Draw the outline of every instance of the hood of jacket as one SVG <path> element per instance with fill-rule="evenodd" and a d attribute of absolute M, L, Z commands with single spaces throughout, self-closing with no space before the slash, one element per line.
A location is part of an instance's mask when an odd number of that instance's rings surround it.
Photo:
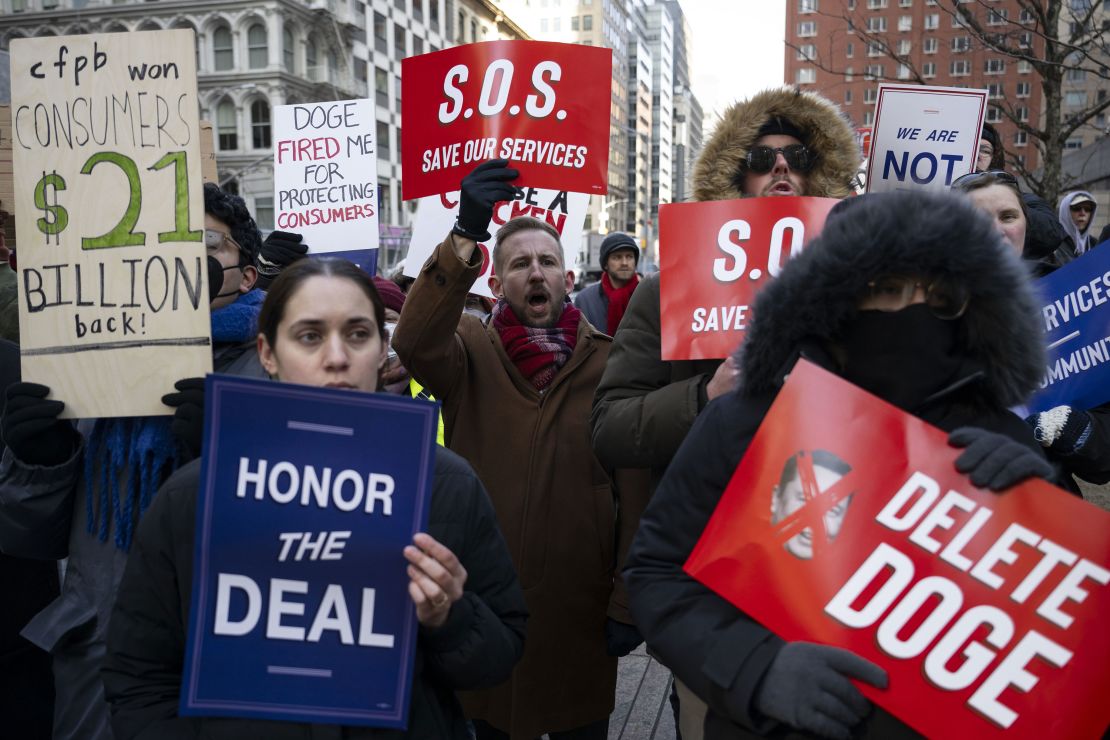
<path fill-rule="evenodd" d="M 1097 212 L 1097 203 L 1091 193 L 1087 191 L 1078 190 L 1066 193 L 1061 199 L 1058 209 L 1058 218 L 1065 231 L 1072 240 L 1075 246 L 1077 254 L 1083 254 L 1091 247 L 1096 245 L 1092 241 L 1094 236 L 1093 229 Z M 1072 203 L 1079 195 L 1090 199 L 1094 209 L 1087 229 L 1081 232 L 1071 218 L 1070 209 Z"/>
<path fill-rule="evenodd" d="M 734 104 L 725 111 L 698 158 L 693 171 L 693 199 L 697 201 L 722 200 L 745 197 L 742 188 L 744 173 L 741 166 L 761 127 L 775 116 L 787 119 L 806 135 L 806 144 L 816 156 L 815 164 L 808 174 L 806 194 L 812 196 L 842 198 L 851 193 L 851 181 L 859 167 L 861 155 L 854 131 L 846 118 L 835 104 L 820 95 L 788 87 L 762 91 L 748 100 Z"/>
<path fill-rule="evenodd" d="M 957 282 L 969 289 L 969 304 L 959 319 L 959 347 L 971 364 L 984 370 L 982 390 L 1004 408 L 1024 402 L 1040 383 L 1045 371 L 1045 344 L 1040 308 L 1025 267 L 984 216 L 965 199 L 949 193 L 894 192 L 861 196 L 842 201 L 831 213 L 822 233 L 799 256 L 788 261 L 780 276 L 762 289 L 756 299 L 746 338 L 737 352 L 741 368 L 741 390 L 747 395 L 774 392 L 781 384 L 784 369 L 806 341 L 835 342 L 858 313 L 858 303 L 870 280 L 886 275 L 920 276 Z"/>

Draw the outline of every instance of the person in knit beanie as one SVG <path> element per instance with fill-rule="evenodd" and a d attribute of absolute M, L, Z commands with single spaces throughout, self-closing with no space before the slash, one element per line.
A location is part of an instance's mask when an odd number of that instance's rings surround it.
<path fill-rule="evenodd" d="M 601 280 L 581 291 L 573 303 L 583 312 L 590 323 L 611 336 L 615 335 L 634 291 L 639 283 L 639 276 L 636 272 L 640 255 L 639 246 L 631 236 L 622 232 L 613 232 L 604 239 L 601 245 L 599 259 L 603 271 Z"/>

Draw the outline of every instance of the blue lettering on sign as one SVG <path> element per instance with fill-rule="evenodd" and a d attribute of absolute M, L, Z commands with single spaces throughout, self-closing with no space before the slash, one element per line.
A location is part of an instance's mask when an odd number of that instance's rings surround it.
<path fill-rule="evenodd" d="M 908 152 L 901 152 L 900 158 L 892 151 L 888 150 L 884 159 L 882 179 L 886 180 L 891 178 L 892 170 L 895 179 L 900 182 L 905 182 L 907 173 L 915 184 L 924 185 L 932 182 L 941 168 L 936 155 L 930 152 L 920 152 L 910 161 Z M 944 179 L 944 186 L 951 186 L 955 168 L 958 163 L 963 161 L 963 156 L 956 154 L 941 154 L 938 160 L 946 164 Z"/>

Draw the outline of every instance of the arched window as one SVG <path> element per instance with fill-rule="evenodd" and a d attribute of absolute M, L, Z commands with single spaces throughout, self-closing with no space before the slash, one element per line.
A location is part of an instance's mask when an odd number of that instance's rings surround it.
<path fill-rule="evenodd" d="M 228 100 L 224 100 L 217 106 L 217 119 L 218 149 L 222 151 L 237 150 L 238 148 L 236 110 L 234 104 Z"/>
<path fill-rule="evenodd" d="M 285 70 L 291 74 L 295 72 L 295 55 L 294 36 L 288 25 L 283 28 L 283 62 Z"/>
<path fill-rule="evenodd" d="M 260 23 L 251 26 L 248 31 L 248 64 L 251 69 L 265 68 L 268 63 L 268 54 L 267 33 L 265 27 Z"/>
<path fill-rule="evenodd" d="M 306 43 L 306 76 L 313 81 L 320 81 L 319 71 L 317 69 L 318 62 L 317 55 L 317 48 L 314 40 L 308 39 Z"/>
<path fill-rule="evenodd" d="M 329 51 L 327 57 L 327 67 L 328 81 L 335 83 L 337 80 L 337 54 L 333 51 Z"/>
<path fill-rule="evenodd" d="M 221 26 L 216 29 L 213 34 L 213 53 L 214 69 L 217 71 L 224 71 L 233 69 L 234 65 L 234 54 L 231 30 L 226 26 Z"/>
<path fill-rule="evenodd" d="M 250 105 L 252 147 L 256 149 L 267 149 L 271 147 L 271 114 L 270 107 L 267 101 L 260 99 L 255 101 Z"/>

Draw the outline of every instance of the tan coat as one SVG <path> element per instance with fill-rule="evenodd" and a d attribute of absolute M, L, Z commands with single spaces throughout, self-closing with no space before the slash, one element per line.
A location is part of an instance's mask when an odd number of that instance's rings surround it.
<path fill-rule="evenodd" d="M 606 655 L 604 633 L 607 607 L 612 593 L 616 549 L 615 492 L 608 475 L 591 450 L 589 423 L 592 399 L 607 359 L 611 340 L 583 319 L 579 323 L 576 349 L 544 394 L 539 393 L 508 358 L 496 330 L 462 311 L 466 294 L 478 275 L 482 254 L 476 249 L 470 265 L 457 258 L 449 237 L 430 257 L 410 291 L 392 343 L 405 367 L 443 403 L 447 447 L 469 460 L 488 490 L 519 575 L 530 613 L 523 657 L 509 682 L 489 690 L 459 694 L 469 717 L 483 720 L 521 740 L 580 726 L 608 717 L 614 706 L 616 660 Z"/>

